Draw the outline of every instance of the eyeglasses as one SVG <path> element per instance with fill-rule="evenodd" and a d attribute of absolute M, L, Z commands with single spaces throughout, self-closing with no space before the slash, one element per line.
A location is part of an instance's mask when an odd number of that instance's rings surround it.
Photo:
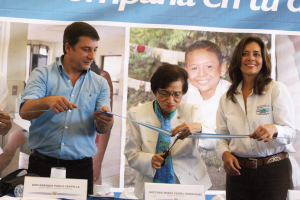
<path fill-rule="evenodd" d="M 181 92 L 177 92 L 171 93 L 167 91 L 160 91 L 162 92 L 158 91 L 157 91 L 160 95 L 161 97 L 165 98 L 169 98 L 170 96 L 171 95 L 172 95 L 174 99 L 178 99 L 182 97 L 183 93 Z"/>

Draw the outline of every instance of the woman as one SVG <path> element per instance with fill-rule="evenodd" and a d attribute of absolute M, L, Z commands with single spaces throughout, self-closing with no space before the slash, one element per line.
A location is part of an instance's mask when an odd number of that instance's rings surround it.
<path fill-rule="evenodd" d="M 274 81 L 270 78 L 271 70 L 271 62 L 265 44 L 260 38 L 254 37 L 246 37 L 241 40 L 237 46 L 233 54 L 229 69 L 229 74 L 232 84 L 227 93 L 221 97 L 217 114 L 217 126 L 216 133 L 225 134 L 249 135 L 249 138 L 237 138 L 229 140 L 221 140 L 217 150 L 218 155 L 224 162 L 224 168 L 227 173 L 226 186 L 226 193 L 227 199 L 286 199 L 288 189 L 292 189 L 291 166 L 288 156 L 288 152 L 295 152 L 290 139 L 284 139 L 281 137 L 293 138 L 295 134 L 294 123 L 294 113 L 293 102 L 287 88 L 284 84 Z"/>
<path fill-rule="evenodd" d="M 213 132 L 201 125 L 202 120 L 201 111 L 198 105 L 193 105 L 185 103 L 181 103 L 182 95 L 186 93 L 188 88 L 188 76 L 185 70 L 176 65 L 163 65 L 154 73 L 151 79 L 151 89 L 157 100 L 130 109 L 128 116 L 130 119 L 160 127 L 165 130 L 173 132 L 173 136 L 181 132 L 180 138 L 173 147 L 170 155 L 166 158 L 165 165 L 161 166 L 164 161 L 162 152 L 168 148 L 171 138 L 145 127 L 129 121 L 131 130 L 129 134 L 129 139 L 125 147 L 124 153 L 127 159 L 129 166 L 138 171 L 137 180 L 135 187 L 135 195 L 141 199 L 143 194 L 144 182 L 174 183 L 204 185 L 206 190 L 211 186 L 211 182 L 206 167 L 202 161 L 196 145 L 208 150 L 213 150 L 218 146 L 219 140 L 202 139 L 198 140 L 194 139 L 183 139 L 188 136 L 200 132 Z"/>

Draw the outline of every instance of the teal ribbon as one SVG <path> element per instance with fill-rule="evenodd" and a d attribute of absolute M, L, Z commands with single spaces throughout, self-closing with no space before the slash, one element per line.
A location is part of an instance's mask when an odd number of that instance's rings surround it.
<path fill-rule="evenodd" d="M 154 177 L 153 180 L 154 183 L 175 183 L 174 172 L 171 156 L 167 156 L 166 160 L 165 161 L 165 165 L 159 169 L 157 169 Z M 153 103 L 155 113 L 161 123 L 161 129 L 171 132 L 171 120 L 174 116 L 176 111 L 171 112 L 168 117 L 164 118 L 162 114 L 161 110 L 157 101 L 155 100 Z M 161 133 L 160 134 L 159 132 L 157 141 L 155 154 L 162 153 L 169 147 L 171 138 L 168 136 Z"/>

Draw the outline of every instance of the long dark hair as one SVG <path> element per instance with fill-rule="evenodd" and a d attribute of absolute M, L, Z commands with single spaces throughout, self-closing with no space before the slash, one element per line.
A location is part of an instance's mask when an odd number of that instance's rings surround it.
<path fill-rule="evenodd" d="M 228 70 L 230 79 L 231 79 L 232 83 L 232 84 L 226 94 L 228 99 L 234 101 L 232 102 L 236 103 L 236 99 L 234 97 L 235 94 L 238 94 L 237 89 L 238 86 L 243 79 L 242 73 L 240 69 L 241 65 L 242 55 L 245 45 L 251 42 L 255 42 L 256 43 L 260 46 L 262 55 L 263 62 L 262 67 L 260 71 L 256 77 L 255 80 L 253 88 L 253 93 L 256 94 L 261 95 L 265 89 L 265 88 L 272 80 L 270 77 L 272 69 L 271 61 L 267 51 L 266 45 L 264 43 L 259 37 L 245 37 L 239 42 L 234 51 L 230 65 Z"/>

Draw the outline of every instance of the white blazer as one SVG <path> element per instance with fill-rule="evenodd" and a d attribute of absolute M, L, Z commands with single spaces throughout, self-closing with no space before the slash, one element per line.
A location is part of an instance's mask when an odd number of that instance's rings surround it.
<path fill-rule="evenodd" d="M 197 148 L 198 144 L 202 148 L 208 150 L 212 150 L 216 149 L 219 143 L 219 139 L 199 139 L 201 140 L 187 138 L 183 140 L 178 140 L 176 144 L 173 147 L 171 153 L 174 171 L 180 183 L 183 184 L 204 185 L 207 191 L 212 185 L 205 165 L 202 160 Z M 155 154 L 158 132 L 155 131 L 140 125 L 129 121 L 131 130 L 129 134 L 128 142 L 126 143 L 124 153 L 130 167 L 138 171 L 137 180 L 135 187 L 135 195 L 141 199 L 143 195 L 144 185 L 145 182 L 153 182 L 153 178 L 156 172 L 151 163 L 152 158 Z M 202 119 L 201 110 L 199 105 L 194 105 L 186 103 L 181 103 L 177 109 L 175 114 L 171 122 L 171 130 L 184 122 L 194 122 L 201 123 Z M 153 125 L 157 127 L 161 126 L 160 122 L 154 112 L 153 105 L 153 101 L 140 106 L 131 108 L 128 114 L 128 117 L 133 120 Z M 202 125 L 202 132 L 205 133 L 215 133 L 214 132 Z"/>

